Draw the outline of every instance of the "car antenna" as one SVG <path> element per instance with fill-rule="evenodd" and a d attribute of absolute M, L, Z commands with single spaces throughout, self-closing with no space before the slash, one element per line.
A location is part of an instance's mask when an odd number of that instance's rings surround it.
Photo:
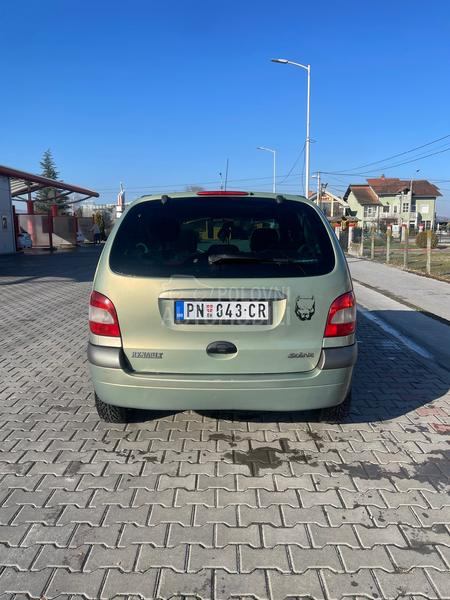
<path fill-rule="evenodd" d="M 226 165 L 225 180 L 224 187 L 224 191 L 226 191 L 227 187 L 228 176 L 229 164 L 229 158 L 227 158 Z"/>

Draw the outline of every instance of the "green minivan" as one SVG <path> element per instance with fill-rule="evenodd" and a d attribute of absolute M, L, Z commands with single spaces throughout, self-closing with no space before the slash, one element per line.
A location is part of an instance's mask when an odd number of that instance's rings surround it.
<path fill-rule="evenodd" d="M 99 417 L 108 422 L 126 422 L 130 409 L 161 410 L 202 409 L 288 411 L 325 408 L 349 403 L 352 373 L 357 356 L 355 336 L 356 304 L 346 260 L 334 233 L 320 207 L 300 196 L 238 191 L 201 191 L 142 197 L 131 204 L 117 222 L 106 243 L 98 264 L 90 299 L 88 356 Z"/>

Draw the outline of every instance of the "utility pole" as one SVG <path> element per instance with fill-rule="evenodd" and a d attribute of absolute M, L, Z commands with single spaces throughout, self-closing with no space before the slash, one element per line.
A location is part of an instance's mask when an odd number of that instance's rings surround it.
<path fill-rule="evenodd" d="M 305 183 L 305 193 L 307 199 L 309 195 L 309 188 L 310 166 L 310 120 L 310 88 L 311 68 L 309 64 L 307 66 L 307 106 L 306 129 L 305 154 L 305 176 L 306 180 Z"/>
<path fill-rule="evenodd" d="M 270 152 L 273 156 L 273 177 L 272 192 L 276 194 L 276 150 L 275 150 L 271 148 L 259 146 L 258 148 L 257 146 L 257 150 L 261 150 Z"/>
<path fill-rule="evenodd" d="M 402 190 L 401 193 L 400 205 L 399 210 L 399 215 L 400 237 L 400 242 L 404 242 L 406 237 L 403 214 L 403 208 L 405 196 L 404 190 Z"/>
<path fill-rule="evenodd" d="M 321 196 L 322 192 L 321 185 L 320 171 L 318 171 L 317 174 L 317 186 L 316 203 L 317 203 L 320 208 L 321 206 Z"/>
<path fill-rule="evenodd" d="M 412 175 L 410 179 L 409 201 L 408 203 L 407 224 L 408 233 L 409 235 L 410 223 L 410 218 L 412 205 L 413 197 L 413 179 L 414 175 Z M 420 169 L 416 169 L 415 174 L 420 173 Z"/>
<path fill-rule="evenodd" d="M 311 85 L 311 64 L 306 65 L 285 59 L 271 59 L 272 62 L 283 64 L 289 64 L 303 69 L 307 71 L 307 99 L 306 122 L 305 158 L 305 197 L 309 199 L 310 159 L 310 145 L 311 141 L 310 136 L 310 107 Z"/>
<path fill-rule="evenodd" d="M 226 166 L 225 181 L 224 186 L 224 190 L 225 192 L 227 188 L 228 178 L 229 160 L 229 159 L 227 157 Z"/>

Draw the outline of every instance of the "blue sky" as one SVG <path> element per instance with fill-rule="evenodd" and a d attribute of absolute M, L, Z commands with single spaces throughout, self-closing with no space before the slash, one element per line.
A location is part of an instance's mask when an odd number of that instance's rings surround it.
<path fill-rule="evenodd" d="M 278 56 L 312 64 L 311 127 L 311 170 L 347 172 L 355 167 L 393 155 L 450 134 L 450 3 L 436 0 L 379 0 L 375 2 L 318 0 L 309 3 L 300 1 L 176 0 L 169 1 L 113 0 L 21 0 L 2 4 L 0 31 L 2 87 L 0 98 L 0 163 L 38 172 L 40 156 L 48 146 L 52 150 L 63 179 L 99 190 L 103 201 L 114 200 L 120 180 L 127 187 L 127 200 L 153 190 L 183 189 L 183 184 L 202 184 L 211 189 L 230 158 L 229 188 L 271 189 L 271 155 L 255 150 L 260 144 L 277 149 L 279 176 L 288 174 L 303 147 L 305 132 L 306 72 L 289 66 L 272 64 L 269 58 Z M 415 157 L 418 152 L 364 169 L 370 175 L 409 177 L 420 167 L 420 177 L 439 181 L 445 199 L 439 202 L 438 213 L 450 215 L 450 151 L 391 169 L 383 167 Z M 288 192 L 301 192 L 302 155 L 289 177 L 278 188 Z M 325 175 L 331 189 L 341 194 L 348 183 L 362 182 L 361 176 Z M 425 148 L 422 153 L 450 149 L 449 138 Z"/>

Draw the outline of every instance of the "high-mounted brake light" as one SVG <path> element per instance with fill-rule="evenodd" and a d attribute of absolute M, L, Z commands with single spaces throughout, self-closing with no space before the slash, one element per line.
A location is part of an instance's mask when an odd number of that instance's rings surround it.
<path fill-rule="evenodd" d="M 116 311 L 114 305 L 111 300 L 99 292 L 93 291 L 90 296 L 89 315 L 89 326 L 92 333 L 97 335 L 113 337 L 120 337 L 120 330 Z"/>
<path fill-rule="evenodd" d="M 354 333 L 356 325 L 356 300 L 353 292 L 348 292 L 335 299 L 331 305 L 329 311 L 324 336 L 327 337 L 336 337 L 349 335 Z"/>
<path fill-rule="evenodd" d="M 249 195 L 249 193 L 244 191 L 226 191 L 222 190 L 216 191 L 206 191 L 202 190 L 204 191 L 199 191 L 198 190 L 197 195 L 202 196 L 245 196 Z"/>

